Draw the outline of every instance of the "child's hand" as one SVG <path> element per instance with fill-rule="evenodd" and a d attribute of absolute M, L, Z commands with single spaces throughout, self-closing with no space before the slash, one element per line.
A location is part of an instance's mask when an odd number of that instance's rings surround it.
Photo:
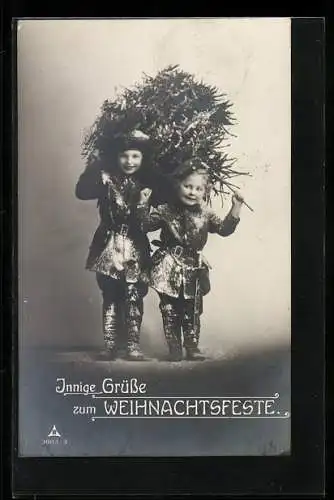
<path fill-rule="evenodd" d="M 108 184 L 109 180 L 110 180 L 110 176 L 107 172 L 103 171 L 101 173 L 102 177 L 102 181 L 104 185 Z"/>
<path fill-rule="evenodd" d="M 233 206 L 240 206 L 244 203 L 244 199 L 240 192 L 235 191 L 232 197 L 232 202 Z"/>
<path fill-rule="evenodd" d="M 147 203 L 151 195 L 152 191 L 152 190 L 148 188 L 144 188 L 146 189 L 141 190 L 140 194 L 139 203 L 142 204 Z"/>
<path fill-rule="evenodd" d="M 244 202 L 244 199 L 240 192 L 234 191 L 234 193 L 232 197 L 232 202 L 231 215 L 236 218 L 239 218 L 241 208 Z"/>

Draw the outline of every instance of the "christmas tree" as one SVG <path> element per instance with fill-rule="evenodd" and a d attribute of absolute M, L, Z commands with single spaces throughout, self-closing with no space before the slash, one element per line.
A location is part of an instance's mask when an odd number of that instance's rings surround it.
<path fill-rule="evenodd" d="M 230 134 L 229 129 L 235 122 L 231 109 L 232 104 L 218 88 L 199 81 L 192 75 L 183 71 L 177 65 L 168 67 L 158 72 L 155 77 L 144 75 L 143 80 L 131 89 L 127 88 L 113 100 L 107 100 L 103 103 L 100 114 L 84 139 L 83 155 L 90 163 L 96 156 L 100 158 L 107 157 L 111 153 L 112 139 L 119 134 L 125 134 L 130 130 L 138 129 L 150 136 L 152 143 L 152 153 L 151 164 L 153 169 L 163 176 L 169 176 L 178 165 L 191 158 L 196 158 L 205 163 L 208 168 L 213 194 L 223 196 L 227 192 L 226 188 L 233 190 L 232 177 L 250 174 L 233 169 L 235 161 L 226 152 L 226 140 Z"/>

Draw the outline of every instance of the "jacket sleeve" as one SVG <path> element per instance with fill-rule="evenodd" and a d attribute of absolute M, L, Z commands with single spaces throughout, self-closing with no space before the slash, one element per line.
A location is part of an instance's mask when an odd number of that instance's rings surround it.
<path fill-rule="evenodd" d="M 155 209 L 151 209 L 150 205 L 147 203 L 143 204 L 137 204 L 134 213 L 137 222 L 140 226 L 141 230 L 146 233 L 149 232 L 153 232 L 161 228 L 163 224 L 163 220 L 160 212 L 159 207 Z"/>
<path fill-rule="evenodd" d="M 225 237 L 231 235 L 235 230 L 238 224 L 239 224 L 240 218 L 236 218 L 229 212 L 226 217 L 222 219 L 212 212 L 209 212 L 209 233 L 215 233 L 221 236 Z"/>
<path fill-rule="evenodd" d="M 102 172 L 101 167 L 98 163 L 94 163 L 87 166 L 85 170 L 80 176 L 75 188 L 75 194 L 78 199 L 83 200 L 89 200 L 98 199 L 103 191 L 104 185 L 102 181 Z"/>

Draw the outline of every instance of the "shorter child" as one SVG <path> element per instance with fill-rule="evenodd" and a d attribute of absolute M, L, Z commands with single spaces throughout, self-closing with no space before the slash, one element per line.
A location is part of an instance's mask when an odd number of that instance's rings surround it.
<path fill-rule="evenodd" d="M 170 360 L 179 361 L 183 358 L 181 330 L 183 334 L 183 346 L 186 351 L 186 359 L 199 360 L 205 359 L 198 347 L 200 334 L 200 316 L 203 311 L 203 304 L 202 297 L 210 291 L 209 274 L 209 266 L 200 253 L 207 242 L 209 233 L 216 233 L 221 236 L 228 236 L 234 232 L 239 222 L 239 215 L 243 199 L 241 195 L 235 194 L 232 199 L 232 208 L 224 219 L 219 218 L 214 212 L 206 207 L 204 200 L 208 192 L 209 186 L 208 172 L 201 161 L 191 160 L 178 167 L 173 176 L 173 201 L 167 204 L 159 205 L 157 209 L 149 213 L 148 209 L 141 211 L 140 216 L 143 231 L 148 232 L 161 229 L 160 241 L 156 243 L 161 247 L 152 255 L 153 262 L 150 275 L 150 286 L 156 290 L 160 297 L 160 310 L 162 315 L 164 331 L 170 354 Z M 143 192 L 140 201 L 148 207 L 145 197 L 149 197 L 149 193 Z"/>

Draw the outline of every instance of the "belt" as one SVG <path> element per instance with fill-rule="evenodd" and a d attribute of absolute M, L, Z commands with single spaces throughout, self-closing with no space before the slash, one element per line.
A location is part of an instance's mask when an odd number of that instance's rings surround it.
<path fill-rule="evenodd" d="M 181 258 L 179 257 L 198 259 L 199 255 L 201 252 L 188 247 L 185 247 L 180 245 L 176 245 L 164 247 L 164 246 L 160 240 L 154 240 L 150 243 L 158 247 L 162 250 L 166 251 L 176 258 Z"/>
<path fill-rule="evenodd" d="M 192 258 L 197 259 L 199 256 L 199 252 L 189 248 L 186 248 L 180 245 L 177 245 L 172 247 L 168 247 L 166 250 L 173 256 L 177 258 L 182 258 L 180 257 L 187 258 Z"/>

